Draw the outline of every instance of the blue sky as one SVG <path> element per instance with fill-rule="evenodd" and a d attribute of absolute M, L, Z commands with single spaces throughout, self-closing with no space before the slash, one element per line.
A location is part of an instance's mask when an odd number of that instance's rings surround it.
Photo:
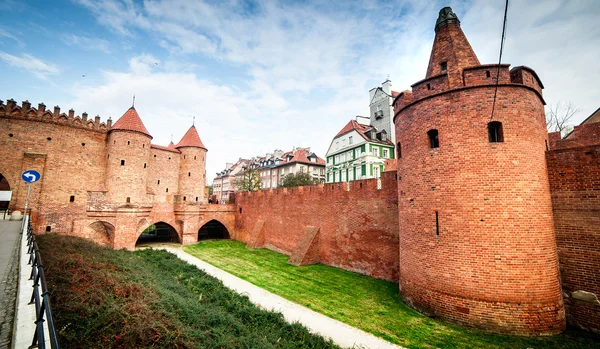
<path fill-rule="evenodd" d="M 279 149 L 289 150 L 294 146 L 309 146 L 323 157 L 332 138 L 353 116 L 368 115 L 368 90 L 390 77 L 394 90 L 402 91 L 424 77 L 434 34 L 433 28 L 439 9 L 449 5 L 460 18 L 462 28 L 482 63 L 497 63 L 504 1 L 481 0 L 461 1 L 285 1 L 80 0 L 26 1 L 0 0 L 0 77 L 0 99 L 29 100 L 34 106 L 43 101 L 48 107 L 59 105 L 63 110 L 74 109 L 78 115 L 84 112 L 116 121 L 131 104 L 132 96 L 136 94 L 136 107 L 156 144 L 165 145 L 173 138 L 176 143 L 189 127 L 194 115 L 200 136 L 208 148 L 207 175 L 209 181 L 226 163 Z M 600 8 L 594 0 L 523 1 L 511 1 L 503 63 L 528 66 L 536 70 L 545 85 L 544 95 L 548 105 L 571 100 L 580 110 L 573 123 L 578 123 L 600 106 L 597 82 L 600 78 L 597 60 L 600 55 L 600 28 L 597 24 Z"/>

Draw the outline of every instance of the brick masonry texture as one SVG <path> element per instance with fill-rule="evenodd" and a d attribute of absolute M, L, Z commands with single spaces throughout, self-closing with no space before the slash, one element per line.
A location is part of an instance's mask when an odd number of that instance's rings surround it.
<path fill-rule="evenodd" d="M 428 80 L 413 85 L 413 91 L 399 95 L 394 104 L 396 136 L 402 148 L 402 157 L 397 160 L 400 257 L 400 291 L 406 302 L 422 312 L 438 316 L 445 320 L 488 331 L 521 335 L 555 334 L 565 329 L 565 317 L 560 287 L 557 252 L 553 226 L 551 201 L 545 159 L 546 130 L 543 100 L 536 86 L 539 82 L 531 76 L 524 76 L 530 69 L 513 69 L 514 73 L 509 72 L 508 65 L 492 65 L 480 66 L 458 24 L 454 23 L 439 28 L 433 45 L 427 77 L 436 79 L 434 86 L 422 87 Z M 502 122 L 503 142 L 491 143 L 488 138 L 488 125 L 490 121 Z M 429 130 L 438 130 L 439 148 L 430 148 Z M 495 112 L 491 118 L 496 76 L 500 72 Z M 447 73 L 439 71 L 440 61 L 447 61 Z"/>
<path fill-rule="evenodd" d="M 42 175 L 41 180 L 31 185 L 29 206 L 36 233 L 53 232 L 84 237 L 115 248 L 134 248 L 137 238 L 146 227 L 158 222 L 166 222 L 177 231 L 179 241 L 188 244 L 197 242 L 199 228 L 214 218 L 224 224 L 230 235 L 235 236 L 233 205 L 207 206 L 204 192 L 206 151 L 204 147 L 184 146 L 178 149 L 151 145 L 151 135 L 131 130 L 111 130 L 111 122 L 101 123 L 99 116 L 92 121 L 87 119 L 87 115 L 77 116 L 71 109 L 67 115 L 56 106 L 51 114 L 42 103 L 33 109 L 27 100 L 20 106 L 10 99 L 6 104 L 0 101 L 0 172 L 7 180 L 14 193 L 8 209 L 23 211 L 28 186 L 20 178 L 22 172 L 29 169 L 37 170 Z M 129 117 L 140 118 L 129 110 Z M 197 131 L 193 127 L 188 133 Z"/>
<path fill-rule="evenodd" d="M 553 140 L 551 151 L 546 153 L 553 206 L 554 220 L 557 242 L 563 293 L 568 323 L 600 333 L 600 303 L 581 300 L 573 297 L 573 292 L 584 291 L 600 296 L 600 213 L 600 122 L 576 126 L 573 134 L 565 140 Z"/>
<path fill-rule="evenodd" d="M 236 197 L 236 225 L 239 232 L 238 239 L 245 242 L 250 242 L 250 233 L 259 221 L 263 221 L 264 240 L 261 244 L 268 248 L 291 256 L 301 241 L 307 226 L 319 227 L 318 259 L 321 263 L 384 279 L 396 281 L 398 277 L 398 227 L 396 181 L 394 172 L 384 172 L 381 179 L 383 189 L 377 190 L 377 179 L 362 180 L 350 182 L 349 192 L 345 183 L 327 184 L 308 187 L 284 188 L 247 193 L 239 193 Z"/>

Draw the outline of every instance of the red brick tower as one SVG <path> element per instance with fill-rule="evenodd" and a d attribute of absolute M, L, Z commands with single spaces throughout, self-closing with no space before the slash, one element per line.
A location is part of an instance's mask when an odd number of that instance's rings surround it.
<path fill-rule="evenodd" d="M 206 156 L 207 150 L 200 138 L 194 125 L 186 133 L 180 141 L 175 147 L 181 152 L 179 175 L 179 188 L 178 192 L 186 201 L 197 202 L 204 202 L 204 190 L 206 181 L 205 166 Z"/>
<path fill-rule="evenodd" d="M 398 142 L 398 175 L 400 247 L 400 288 L 402 296 L 408 304 L 421 311 L 452 322 L 489 331 L 520 335 L 555 334 L 566 328 L 559 281 L 556 243 L 553 228 L 551 203 L 545 157 L 547 136 L 541 82 L 534 71 L 526 67 L 516 67 L 509 71 L 509 65 L 481 65 L 461 29 L 457 16 L 448 7 L 441 10 L 435 29 L 435 37 L 426 78 L 412 85 L 412 90 L 401 93 L 394 101 L 396 135 Z M 492 109 L 498 72 L 497 96 L 493 116 Z"/>
<path fill-rule="evenodd" d="M 135 108 L 131 107 L 125 113 L 113 126 L 109 132 L 107 139 L 107 148 L 108 156 L 106 174 L 106 186 L 110 200 L 119 203 L 139 203 L 147 201 L 146 188 L 147 181 L 148 165 L 151 153 L 151 137 L 141 120 Z"/>

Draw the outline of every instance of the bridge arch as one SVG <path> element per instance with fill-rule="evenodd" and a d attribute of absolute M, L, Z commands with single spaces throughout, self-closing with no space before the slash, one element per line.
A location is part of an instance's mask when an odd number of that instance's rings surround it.
<path fill-rule="evenodd" d="M 216 219 L 212 219 L 206 223 L 199 229 L 198 234 L 198 241 L 213 239 L 229 239 L 230 235 L 229 231 L 225 225 Z"/>
<path fill-rule="evenodd" d="M 84 236 L 100 245 L 105 246 L 112 246 L 114 237 L 114 225 L 108 222 L 104 221 L 96 221 L 88 225 L 84 230 Z"/>
<path fill-rule="evenodd" d="M 176 229 L 171 225 L 163 221 L 159 221 L 146 227 L 141 233 L 138 238 L 135 244 L 136 245 L 160 242 L 170 242 L 181 243 L 180 237 Z M 144 226 L 145 224 L 141 223 L 137 226 Z"/>

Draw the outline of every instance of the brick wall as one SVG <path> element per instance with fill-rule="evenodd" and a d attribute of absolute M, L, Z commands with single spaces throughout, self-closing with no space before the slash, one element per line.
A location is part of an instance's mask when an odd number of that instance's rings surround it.
<path fill-rule="evenodd" d="M 588 329 L 600 333 L 600 274 L 600 137 L 600 123 L 577 126 L 573 136 L 565 140 L 552 142 L 553 149 L 546 154 L 553 205 L 554 223 L 557 241 L 563 294 L 568 322 L 573 325 Z"/>
<path fill-rule="evenodd" d="M 264 221 L 264 247 L 289 255 L 296 249 L 307 226 L 319 227 L 319 259 L 321 263 L 388 280 L 398 281 L 398 226 L 396 180 L 394 172 L 384 172 L 382 176 L 382 189 L 377 190 L 377 180 L 373 179 L 350 182 L 350 191 L 346 191 L 346 183 L 341 183 L 284 189 L 266 190 L 250 193 L 239 193 L 236 197 L 236 239 L 246 242 L 250 240 L 250 233 L 258 221 Z"/>

